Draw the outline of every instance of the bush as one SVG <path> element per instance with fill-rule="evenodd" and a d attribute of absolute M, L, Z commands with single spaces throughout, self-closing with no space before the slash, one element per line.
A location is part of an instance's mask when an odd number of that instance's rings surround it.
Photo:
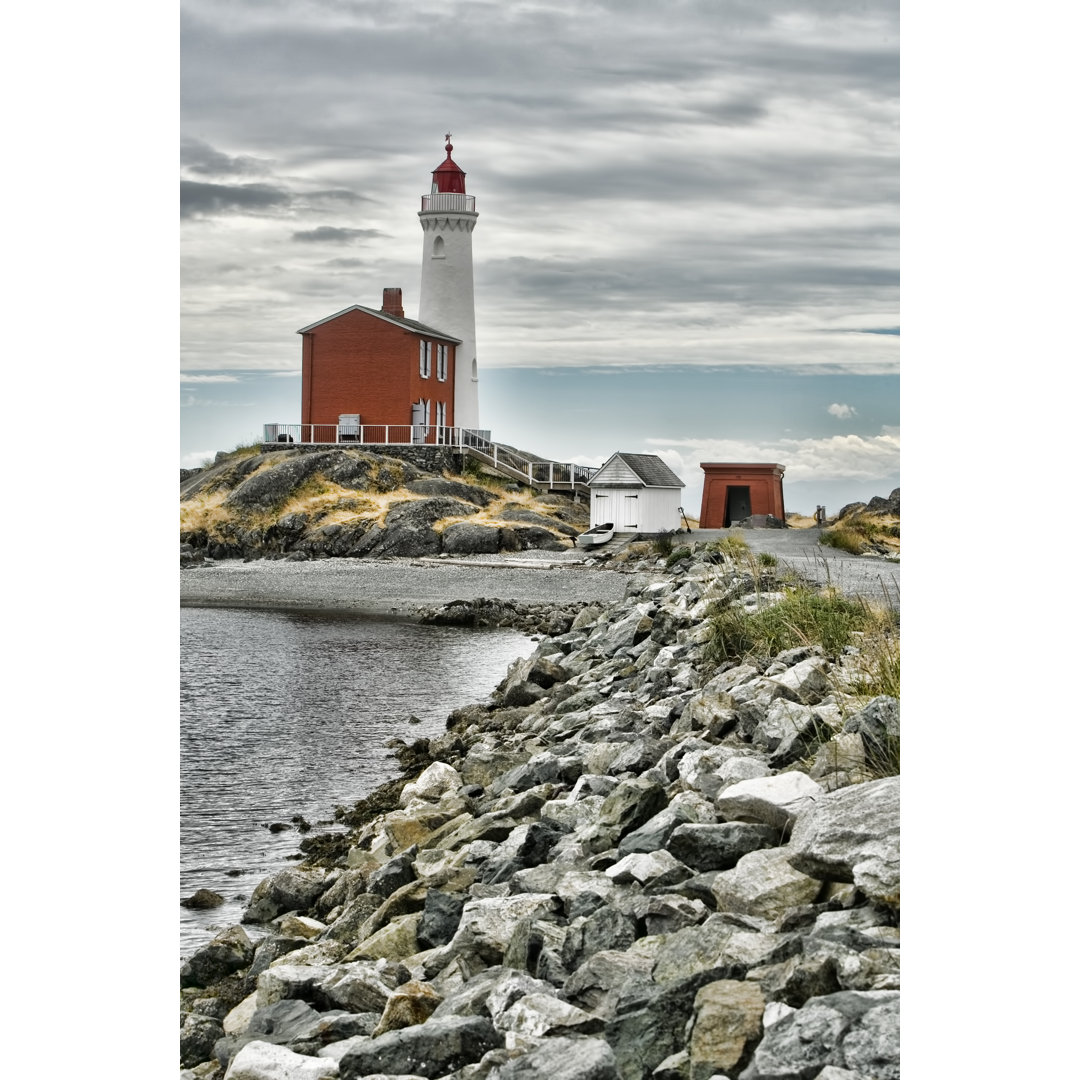
<path fill-rule="evenodd" d="M 670 557 L 673 551 L 673 541 L 671 533 L 660 533 L 652 541 L 654 553 L 666 557 Z"/>

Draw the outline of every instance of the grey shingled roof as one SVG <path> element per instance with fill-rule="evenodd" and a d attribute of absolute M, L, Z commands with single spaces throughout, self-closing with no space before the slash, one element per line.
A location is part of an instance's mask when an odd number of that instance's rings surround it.
<path fill-rule="evenodd" d="M 617 457 L 622 460 L 641 481 L 646 487 L 685 487 L 684 483 L 657 455 L 617 452 L 598 470 L 598 474 L 613 460 Z"/>
<path fill-rule="evenodd" d="M 390 315 L 380 310 L 371 309 L 360 305 L 351 306 L 317 321 L 296 331 L 298 334 L 302 334 L 351 311 L 360 311 L 400 326 L 412 332 L 420 333 L 456 344 L 463 344 L 460 339 L 414 320 Z"/>

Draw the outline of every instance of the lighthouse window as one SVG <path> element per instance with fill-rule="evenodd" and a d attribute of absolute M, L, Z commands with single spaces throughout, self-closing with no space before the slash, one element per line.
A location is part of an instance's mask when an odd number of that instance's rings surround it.
<path fill-rule="evenodd" d="M 437 345 L 437 377 L 439 381 L 446 381 L 448 374 L 448 345 Z"/>
<path fill-rule="evenodd" d="M 427 341 L 421 341 L 420 346 L 420 377 L 425 379 L 430 377 L 431 371 L 431 342 Z"/>
<path fill-rule="evenodd" d="M 443 236 L 436 236 L 433 243 L 432 252 L 432 258 L 445 258 L 445 242 Z"/>

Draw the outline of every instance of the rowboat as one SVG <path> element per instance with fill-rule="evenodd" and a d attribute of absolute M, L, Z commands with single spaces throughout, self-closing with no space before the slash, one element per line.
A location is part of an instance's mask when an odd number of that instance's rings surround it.
<path fill-rule="evenodd" d="M 605 543 L 611 539 L 614 533 L 614 523 L 609 522 L 594 526 L 587 531 L 578 535 L 575 541 L 576 545 L 582 547 L 598 546 Z"/>

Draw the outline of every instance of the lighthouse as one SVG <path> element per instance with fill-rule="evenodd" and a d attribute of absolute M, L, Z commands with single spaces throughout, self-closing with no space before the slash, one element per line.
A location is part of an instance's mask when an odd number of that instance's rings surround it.
<path fill-rule="evenodd" d="M 465 193 L 465 172 L 451 159 L 453 148 L 449 132 L 446 136 L 446 158 L 432 173 L 431 192 L 421 196 L 421 209 L 418 215 L 423 231 L 423 248 L 418 321 L 430 327 L 436 327 L 461 341 L 456 352 L 454 391 L 454 422 L 457 427 L 476 430 L 479 426 L 472 248 L 472 233 L 476 223 L 475 197 Z"/>

